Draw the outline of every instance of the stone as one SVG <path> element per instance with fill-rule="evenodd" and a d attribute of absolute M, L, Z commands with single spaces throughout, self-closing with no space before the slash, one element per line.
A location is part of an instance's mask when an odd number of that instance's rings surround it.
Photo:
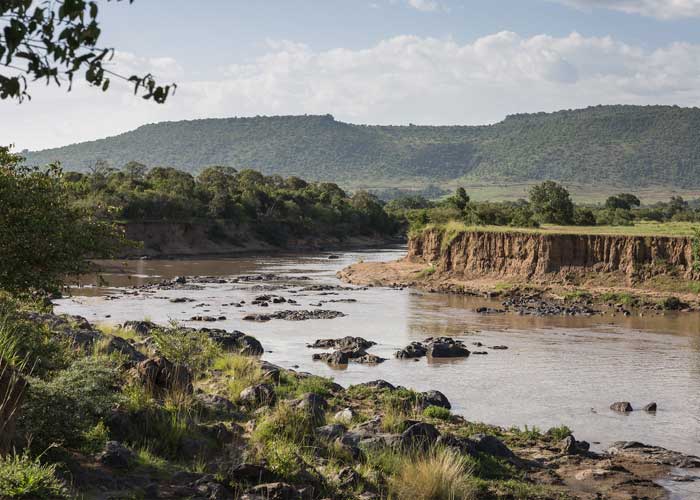
<path fill-rule="evenodd" d="M 121 325 L 123 329 L 130 330 L 141 336 L 145 336 L 149 335 L 151 331 L 158 328 L 158 325 L 152 322 L 148 321 L 127 321 Z"/>
<path fill-rule="evenodd" d="M 452 408 L 450 403 L 446 396 L 439 391 L 435 390 L 431 390 L 419 394 L 418 399 L 418 407 L 422 410 L 430 406 L 434 406 L 444 408 L 449 410 Z"/>
<path fill-rule="evenodd" d="M 328 407 L 328 403 L 322 396 L 312 393 L 306 393 L 293 403 L 294 407 L 307 413 L 314 421 L 317 425 L 325 421 L 325 412 Z"/>
<path fill-rule="evenodd" d="M 262 344 L 255 338 L 237 330 L 230 332 L 219 329 L 200 329 L 205 332 L 226 351 L 237 352 L 240 354 L 250 356 L 261 356 L 264 352 Z"/>
<path fill-rule="evenodd" d="M 335 339 L 321 339 L 317 340 L 312 344 L 307 347 L 317 349 L 352 349 L 363 350 L 368 349 L 376 344 L 375 342 L 369 341 L 361 337 L 346 336 L 346 337 Z"/>
<path fill-rule="evenodd" d="M 436 445 L 454 449 L 462 454 L 473 456 L 477 454 L 476 444 L 468 438 L 460 437 L 450 434 L 441 434 L 436 441 Z"/>
<path fill-rule="evenodd" d="M 353 362 L 364 364 L 378 364 L 383 363 L 386 359 L 373 354 L 366 353 L 361 356 L 351 358 Z"/>
<path fill-rule="evenodd" d="M 117 441 L 108 441 L 103 452 L 101 452 L 97 458 L 100 463 L 111 468 L 124 470 L 129 468 L 135 458 L 135 454 L 129 449 Z"/>
<path fill-rule="evenodd" d="M 384 380 L 378 379 L 380 380 L 376 380 L 363 383 L 357 384 L 357 386 L 362 386 L 382 390 L 387 390 L 392 391 L 396 389 L 392 384 Z"/>
<path fill-rule="evenodd" d="M 427 352 L 428 356 L 435 358 L 469 357 L 470 352 L 463 344 L 448 337 L 442 337 L 433 340 L 429 339 Z"/>
<path fill-rule="evenodd" d="M 245 389 L 241 392 L 239 397 L 242 402 L 250 406 L 257 406 L 261 405 L 268 406 L 274 405 L 276 401 L 276 396 L 274 388 L 271 384 L 265 383 L 260 383 Z"/>
<path fill-rule="evenodd" d="M 656 412 L 657 410 L 657 403 L 655 402 L 651 402 L 643 407 L 643 410 L 647 412 Z"/>
<path fill-rule="evenodd" d="M 213 394 L 202 394 L 197 396 L 200 403 L 208 412 L 216 414 L 222 414 L 229 415 L 227 414 L 237 413 L 237 408 L 235 404 L 225 397 Z"/>
<path fill-rule="evenodd" d="M 246 463 L 233 466 L 228 472 L 227 475 L 228 480 L 232 483 L 245 483 L 254 484 L 272 482 L 277 480 L 277 475 L 269 469 L 264 466 Z"/>
<path fill-rule="evenodd" d="M 407 346 L 399 351 L 395 352 L 395 357 L 399 359 L 412 359 L 421 357 L 426 356 L 427 352 L 427 348 L 423 344 L 419 342 L 413 342 Z"/>
<path fill-rule="evenodd" d="M 510 459 L 515 458 L 514 454 L 501 440 L 494 436 L 481 433 L 470 436 L 469 440 L 474 441 L 474 445 L 477 451 L 501 458 Z"/>
<path fill-rule="evenodd" d="M 269 483 L 257 485 L 246 492 L 248 494 L 257 495 L 267 500 L 300 500 L 300 495 L 296 488 L 286 483 L 278 482 L 276 483 Z"/>
<path fill-rule="evenodd" d="M 426 449 L 434 444 L 437 440 L 440 434 L 438 430 L 432 425 L 427 423 L 419 422 L 407 428 L 401 435 L 400 441 L 403 448 L 408 449 Z"/>
<path fill-rule="evenodd" d="M 334 421 L 346 424 L 350 424 L 354 419 L 356 417 L 356 413 L 350 408 L 346 408 L 339 411 L 334 415 Z"/>
<path fill-rule="evenodd" d="M 323 361 L 331 365 L 336 366 L 340 366 L 347 365 L 349 361 L 349 358 L 346 352 L 338 350 L 331 353 L 318 353 L 313 355 L 311 359 Z"/>
<path fill-rule="evenodd" d="M 136 371 L 142 383 L 151 391 L 158 391 L 174 389 L 192 392 L 192 377 L 189 371 L 185 366 L 173 364 L 164 357 L 153 357 L 145 360 L 137 364 Z"/>
<path fill-rule="evenodd" d="M 628 402 L 616 402 L 610 405 L 610 409 L 617 412 L 624 413 L 632 412 L 634 410 L 633 409 L 632 405 Z"/>
<path fill-rule="evenodd" d="M 347 429 L 344 425 L 340 424 L 332 424 L 319 427 L 316 429 L 318 437 L 331 441 L 337 439 L 344 435 Z"/>

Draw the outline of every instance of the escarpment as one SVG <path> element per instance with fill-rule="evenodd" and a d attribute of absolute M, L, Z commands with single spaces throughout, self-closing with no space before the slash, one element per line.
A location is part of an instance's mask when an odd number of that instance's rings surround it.
<path fill-rule="evenodd" d="M 593 273 L 616 273 L 622 275 L 630 282 L 643 280 L 659 274 L 671 274 L 687 279 L 698 278 L 697 273 L 693 268 L 693 247 L 691 238 L 681 237 L 566 234 L 547 234 L 504 231 L 505 232 L 467 231 L 455 235 L 436 229 L 429 229 L 410 238 L 407 257 L 408 261 L 432 264 L 438 272 L 468 277 L 486 276 L 515 277 L 537 280 L 546 280 L 558 275 Z"/>

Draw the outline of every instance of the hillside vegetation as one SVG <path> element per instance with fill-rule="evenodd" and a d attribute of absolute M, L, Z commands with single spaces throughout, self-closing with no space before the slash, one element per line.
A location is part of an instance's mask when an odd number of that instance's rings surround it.
<path fill-rule="evenodd" d="M 662 186 L 688 189 L 700 186 L 700 109 L 665 106 L 600 106 L 580 110 L 514 115 L 493 126 L 371 126 L 342 123 L 329 116 L 294 116 L 210 119 L 153 124 L 110 138 L 27 154 L 29 163 L 44 164 L 59 160 L 67 170 L 85 171 L 102 159 L 116 168 L 134 160 L 150 166 L 172 166 L 197 172 L 207 166 L 224 165 L 239 169 L 250 168 L 269 174 L 301 176 L 309 180 L 332 181 L 348 186 L 378 187 L 441 184 L 457 179 L 480 183 L 533 182 L 546 179 L 589 185 L 632 187 Z"/>

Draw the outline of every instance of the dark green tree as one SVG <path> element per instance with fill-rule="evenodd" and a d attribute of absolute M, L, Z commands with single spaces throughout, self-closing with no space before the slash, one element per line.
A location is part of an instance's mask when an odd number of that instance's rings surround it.
<path fill-rule="evenodd" d="M 54 165 L 42 170 L 22 167 L 23 158 L 10 152 L 9 148 L 0 147 L 0 237 L 0 289 L 18 293 L 37 291 L 53 291 L 59 289 L 69 276 L 82 274 L 90 269 L 89 258 L 112 257 L 125 245 L 122 234 L 114 224 L 95 219 L 90 213 L 72 206 L 68 190 L 64 186 L 61 170 Z"/>
<path fill-rule="evenodd" d="M 569 192 L 561 185 L 553 181 L 546 181 L 542 183 L 534 186 L 530 189 L 529 196 L 531 207 L 534 213 L 539 220 L 544 223 L 560 224 L 565 225 L 572 224 L 574 213 L 574 205 L 570 198 Z"/>
<path fill-rule="evenodd" d="M 104 67 L 114 55 L 114 49 L 101 47 L 99 43 L 102 31 L 98 19 L 99 8 L 96 1 L 74 0 L 51 1 L 35 0 L 1 0 L 0 5 L 0 68 L 5 68 L 0 74 L 0 99 L 16 99 L 20 101 L 30 97 L 28 90 L 28 81 L 42 80 L 48 85 L 54 84 L 59 86 L 66 82 L 69 91 L 76 76 L 81 76 L 91 85 L 106 91 L 110 85 L 111 78 L 116 77 L 130 82 L 134 87 L 134 93 L 163 104 L 176 85 L 159 85 L 151 74 L 123 76 Z"/>

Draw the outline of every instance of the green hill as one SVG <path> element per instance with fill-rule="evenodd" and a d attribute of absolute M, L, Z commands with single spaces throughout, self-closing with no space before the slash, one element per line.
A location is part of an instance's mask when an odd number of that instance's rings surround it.
<path fill-rule="evenodd" d="M 599 106 L 585 109 L 509 116 L 504 121 L 488 126 L 370 126 L 349 124 L 337 121 L 330 115 L 209 119 L 151 124 L 114 137 L 26 154 L 31 164 L 43 164 L 58 160 L 69 170 L 85 170 L 97 160 L 105 160 L 117 168 L 133 160 L 152 166 L 173 166 L 195 172 L 207 165 L 222 165 L 259 170 L 266 174 L 297 175 L 306 179 L 333 181 L 348 186 L 378 187 L 441 184 L 457 179 L 487 184 L 518 183 L 550 179 L 579 184 L 636 188 L 660 186 L 685 189 L 700 187 L 700 109 L 665 106 Z"/>

